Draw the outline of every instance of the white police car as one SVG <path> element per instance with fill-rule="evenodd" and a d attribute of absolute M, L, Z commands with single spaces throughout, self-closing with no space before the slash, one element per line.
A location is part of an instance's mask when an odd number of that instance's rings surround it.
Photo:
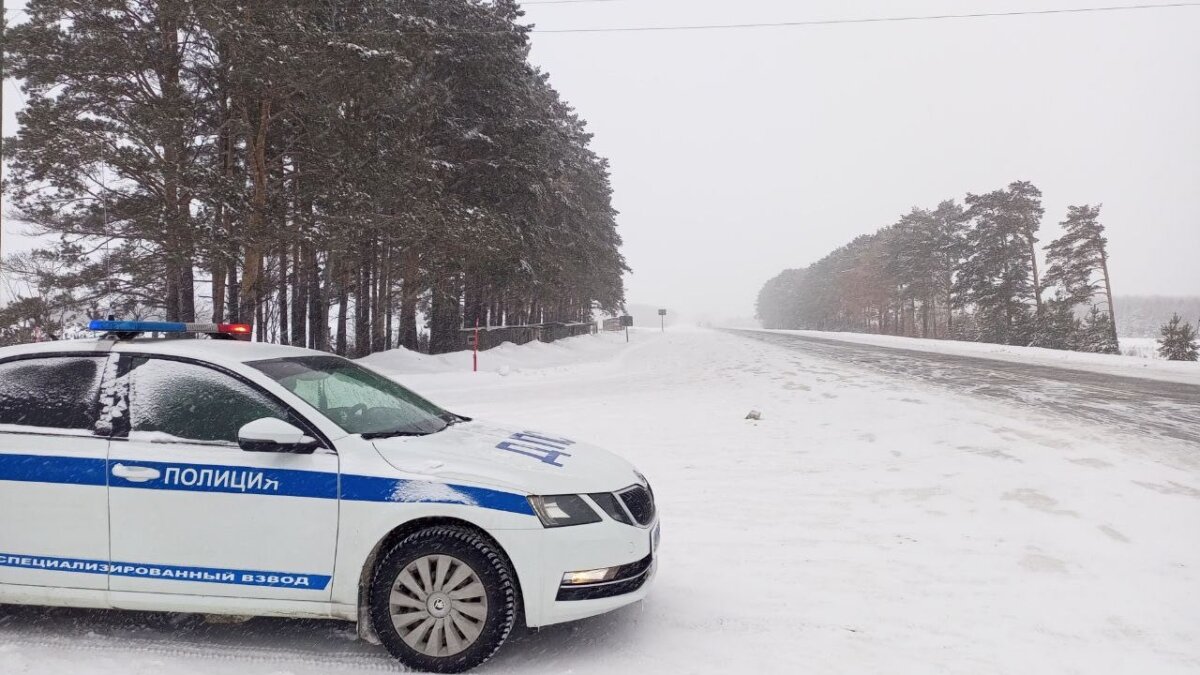
<path fill-rule="evenodd" d="M 643 598 L 654 571 L 658 524 L 651 487 L 629 463 L 600 449 L 545 433 L 499 427 L 452 414 L 377 373 L 342 358 L 298 348 L 211 339 L 138 339 L 147 332 L 208 332 L 219 338 L 249 331 L 248 327 L 93 321 L 93 330 L 108 331 L 102 339 L 36 344 L 0 349 L 0 603 L 357 620 L 364 636 L 375 636 L 405 665 L 424 670 L 459 673 L 493 656 L 518 619 L 535 628 L 611 611 Z"/>

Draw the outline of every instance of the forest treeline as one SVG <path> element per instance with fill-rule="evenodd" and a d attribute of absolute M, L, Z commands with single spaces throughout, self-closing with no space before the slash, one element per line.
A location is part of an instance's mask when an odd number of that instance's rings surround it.
<path fill-rule="evenodd" d="M 1061 223 L 1063 234 L 1044 248 L 1044 269 L 1039 267 L 1039 231 L 1044 214 L 1041 192 L 1030 182 L 1017 181 L 1000 190 L 966 197 L 963 204 L 949 199 L 930 209 L 915 208 L 892 225 L 856 239 L 806 268 L 786 270 L 766 283 L 758 296 L 757 315 L 766 328 L 830 330 L 954 339 L 1111 353 L 1118 353 L 1106 241 L 1098 205 L 1070 206 Z"/>
<path fill-rule="evenodd" d="M 254 323 L 258 338 L 358 356 L 397 345 L 427 348 L 435 352 L 464 348 L 461 327 L 589 320 L 594 309 L 614 310 L 622 304 L 624 265 L 606 163 L 590 149 L 585 124 L 528 61 L 529 34 L 514 0 L 136 0 L 29 0 L 24 21 L 6 28 L 7 75 L 21 80 L 26 99 L 17 136 L 4 144 L 12 166 L 7 190 L 18 216 L 52 239 L 53 245 L 4 263 L 33 292 L 13 306 L 19 325 L 54 333 L 64 319 L 115 314 L 123 318 Z"/>

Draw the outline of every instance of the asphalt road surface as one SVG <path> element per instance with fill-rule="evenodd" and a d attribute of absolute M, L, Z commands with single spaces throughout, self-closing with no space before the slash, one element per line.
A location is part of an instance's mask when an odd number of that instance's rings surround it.
<path fill-rule="evenodd" d="M 1102 426 L 1115 431 L 1144 437 L 1174 439 L 1200 447 L 1200 387 L 1185 384 L 1103 374 L 1040 365 L 861 344 L 799 335 L 742 330 L 735 332 L 746 337 L 873 370 L 928 383 L 965 394 L 992 398 Z"/>

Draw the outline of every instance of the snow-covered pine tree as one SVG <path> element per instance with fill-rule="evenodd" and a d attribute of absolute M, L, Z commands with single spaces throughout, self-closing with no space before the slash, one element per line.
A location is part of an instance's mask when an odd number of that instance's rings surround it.
<path fill-rule="evenodd" d="M 1082 336 L 1081 323 L 1074 313 L 1072 303 L 1060 295 L 1044 301 L 1042 314 L 1038 317 L 1036 346 L 1062 350 L 1074 350 L 1079 349 Z"/>
<path fill-rule="evenodd" d="M 794 329 L 801 328 L 799 317 L 795 315 L 800 303 L 796 293 L 803 287 L 803 280 L 808 271 L 807 269 L 788 269 L 765 283 L 758 296 L 756 304 L 756 316 L 765 328 L 774 329 Z"/>
<path fill-rule="evenodd" d="M 1035 316 L 1041 304 L 1040 291 L 1033 245 L 1042 213 L 1039 190 L 1027 182 L 1019 181 L 1010 184 L 1009 188 L 966 198 L 971 226 L 967 229 L 964 244 L 965 255 L 956 279 L 955 292 L 961 305 L 974 307 L 981 338 L 985 342 L 1025 345 L 1032 341 L 1035 325 Z"/>
<path fill-rule="evenodd" d="M 28 20 L 8 30 L 5 48 L 12 61 L 12 76 L 22 80 L 28 103 L 18 116 L 20 128 L 11 151 L 13 180 L 7 186 L 22 217 L 61 243 L 46 255 L 54 257 L 63 271 L 52 280 L 57 290 L 71 293 L 83 307 L 99 304 L 106 308 L 132 296 L 159 306 L 168 320 L 195 321 L 192 257 L 196 246 L 195 195 L 209 134 L 197 114 L 204 88 L 192 68 L 200 50 L 199 28 L 187 3 L 180 1 L 83 3 L 72 0 L 33 0 L 28 5 Z M 89 253 L 101 248 L 111 255 Z"/>
<path fill-rule="evenodd" d="M 889 255 L 886 261 L 886 272 L 895 283 L 897 291 L 897 305 L 902 315 L 898 333 L 910 336 L 929 337 L 931 310 L 933 301 L 935 276 L 933 271 L 935 244 L 934 239 L 935 231 L 931 213 L 927 210 L 915 208 L 890 228 Z M 918 303 L 922 306 L 918 312 Z"/>
<path fill-rule="evenodd" d="M 212 320 L 254 322 L 259 338 L 360 355 L 398 344 L 419 347 L 417 313 L 431 318 L 429 342 L 437 350 L 461 348 L 463 320 L 494 325 L 589 318 L 593 308 L 614 309 L 623 302 L 623 260 L 606 161 L 592 152 L 584 123 L 528 61 L 528 30 L 516 0 L 345 0 L 105 0 L 28 0 L 28 21 L 6 32 L 5 48 L 29 98 L 12 152 L 14 181 L 6 187 L 23 216 L 56 236 L 48 248 L 24 259 L 20 275 L 66 299 L 63 313 L 96 314 L 98 306 L 129 316 L 195 319 L 193 270 L 200 267 L 211 277 Z"/>
<path fill-rule="evenodd" d="M 934 222 L 936 247 L 932 254 L 934 260 L 933 267 L 939 299 L 945 314 L 945 335 L 951 334 L 954 329 L 954 311 L 956 304 L 954 294 L 954 277 L 965 253 L 964 246 L 964 231 L 967 220 L 965 208 L 954 200 L 946 200 L 941 202 L 931 214 Z"/>
<path fill-rule="evenodd" d="M 1081 343 L 1091 346 L 1085 350 L 1118 353 L 1110 277 L 1108 272 L 1107 241 L 1104 235 L 1104 226 L 1098 221 L 1100 206 L 1069 206 L 1067 218 L 1061 224 L 1065 234 L 1049 244 L 1046 253 L 1048 267 L 1044 280 L 1045 289 L 1056 288 L 1072 306 L 1091 304 L 1096 294 L 1102 294 L 1105 301 L 1107 318 L 1102 322 L 1110 334 L 1102 339 L 1090 334 L 1082 338 Z M 1093 331 L 1102 329 L 1099 319 L 1084 323 L 1085 330 Z M 1093 304 L 1092 313 L 1099 311 Z"/>
<path fill-rule="evenodd" d="M 1200 357 L 1200 343 L 1197 338 L 1197 329 L 1185 321 L 1176 313 L 1169 322 L 1161 327 L 1158 351 L 1160 356 L 1165 359 L 1175 361 L 1197 361 Z"/>
<path fill-rule="evenodd" d="M 1116 354 L 1120 353 L 1119 343 L 1116 339 L 1110 316 L 1094 304 L 1079 327 L 1076 350 L 1097 353 Z"/>
<path fill-rule="evenodd" d="M 923 337 L 936 337 L 948 333 L 954 321 L 949 312 L 951 307 L 953 274 L 961 256 L 961 232 L 965 218 L 962 207 L 951 199 L 940 203 L 936 210 L 915 208 L 889 229 L 891 234 L 887 242 L 886 272 L 896 285 L 898 305 L 901 309 L 901 330 L 904 334 Z M 940 316 L 945 316 L 945 330 L 939 330 Z"/>
<path fill-rule="evenodd" d="M 1006 192 L 1007 202 L 1007 218 L 1012 219 L 1011 227 L 1020 235 L 1026 249 L 1033 286 L 1033 292 L 1036 312 L 1040 314 L 1042 306 L 1042 291 L 1037 258 L 1037 237 L 1044 211 L 1041 202 L 1042 192 L 1029 181 L 1016 181 L 1009 184 Z"/>

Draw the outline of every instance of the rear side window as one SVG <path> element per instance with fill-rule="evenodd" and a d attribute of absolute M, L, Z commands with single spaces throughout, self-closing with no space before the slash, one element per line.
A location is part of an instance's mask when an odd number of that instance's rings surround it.
<path fill-rule="evenodd" d="M 90 430 L 96 423 L 99 411 L 99 388 L 104 369 L 105 357 L 47 357 L 12 361 L 0 364 L 0 424 L 63 430 Z"/>
<path fill-rule="evenodd" d="M 248 384 L 219 371 L 194 364 L 161 359 L 137 357 L 132 359 L 130 376 L 130 439 L 163 442 L 196 442 L 237 444 L 240 428 L 251 421 L 268 417 L 289 420 L 288 411 L 266 395 Z"/>

